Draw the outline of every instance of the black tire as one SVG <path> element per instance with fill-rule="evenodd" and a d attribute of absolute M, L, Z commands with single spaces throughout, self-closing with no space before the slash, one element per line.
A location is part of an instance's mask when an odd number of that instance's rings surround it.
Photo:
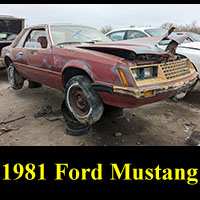
<path fill-rule="evenodd" d="M 103 113 L 104 109 L 103 103 L 99 95 L 93 88 L 91 84 L 91 80 L 87 77 L 82 75 L 77 75 L 79 76 L 75 76 L 68 81 L 65 87 L 65 101 L 66 105 L 75 118 L 81 123 L 84 124 L 88 123 L 87 124 L 91 125 L 97 122 L 101 117 Z"/>
<path fill-rule="evenodd" d="M 29 84 L 28 87 L 31 88 L 38 88 L 42 87 L 42 84 L 29 80 L 28 79 Z"/>
<path fill-rule="evenodd" d="M 0 67 L 0 71 L 2 71 L 6 69 L 6 67 Z"/>
<path fill-rule="evenodd" d="M 103 115 L 105 116 L 119 118 L 123 116 L 124 116 L 124 112 L 123 108 L 121 108 L 113 106 L 107 105 L 105 103 L 104 107 L 104 111 Z"/>
<path fill-rule="evenodd" d="M 10 85 L 13 89 L 17 90 L 21 89 L 24 85 L 24 79 L 18 72 L 15 68 L 13 63 L 10 63 L 8 69 L 7 67 L 7 72 L 8 80 Z"/>
<path fill-rule="evenodd" d="M 64 100 L 61 106 L 62 113 L 64 117 L 66 124 L 66 133 L 73 136 L 80 136 L 88 133 L 90 129 L 90 126 L 87 124 L 82 124 L 75 119 L 73 115 L 72 115 L 68 109 L 65 104 L 65 102 Z"/>

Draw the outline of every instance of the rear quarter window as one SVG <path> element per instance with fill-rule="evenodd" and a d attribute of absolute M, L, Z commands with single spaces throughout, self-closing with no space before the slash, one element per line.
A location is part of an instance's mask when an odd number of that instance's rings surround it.
<path fill-rule="evenodd" d="M 30 30 L 25 30 L 23 34 L 15 46 L 17 48 L 22 48 L 24 44 L 26 38 Z"/>
<path fill-rule="evenodd" d="M 109 38 L 113 41 L 119 41 L 124 40 L 124 38 L 126 31 L 117 31 L 119 32 L 115 32 L 108 35 Z"/>

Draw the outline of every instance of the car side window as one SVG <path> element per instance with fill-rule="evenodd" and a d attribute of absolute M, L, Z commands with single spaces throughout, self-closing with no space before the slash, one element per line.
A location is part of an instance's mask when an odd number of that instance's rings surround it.
<path fill-rule="evenodd" d="M 28 36 L 24 45 L 25 48 L 35 48 L 44 49 L 48 48 L 48 43 L 45 30 L 41 29 L 37 30 L 32 30 L 30 34 Z"/>
<path fill-rule="evenodd" d="M 127 32 L 127 33 L 126 39 L 134 39 L 138 38 L 147 37 L 147 35 L 139 31 L 138 31 L 131 30 Z"/>
<path fill-rule="evenodd" d="M 109 38 L 113 41 L 119 41 L 124 40 L 124 38 L 126 31 L 117 31 L 119 32 L 115 32 L 108 35 Z"/>
<path fill-rule="evenodd" d="M 17 48 L 22 48 L 24 44 L 26 38 L 29 32 L 29 30 L 26 30 L 19 40 L 15 46 Z"/>

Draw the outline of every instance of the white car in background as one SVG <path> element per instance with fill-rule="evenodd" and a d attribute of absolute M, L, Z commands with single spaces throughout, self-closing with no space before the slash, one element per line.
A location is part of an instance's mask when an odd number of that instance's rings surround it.
<path fill-rule="evenodd" d="M 132 28 L 126 28 L 114 30 L 106 34 L 106 36 L 110 38 L 113 41 L 117 41 L 133 39 L 141 38 L 146 37 L 151 37 L 164 35 L 168 30 L 160 28 L 152 27 L 141 27 L 137 28 L 136 27 Z M 180 45 L 177 48 L 176 52 L 189 58 L 194 65 L 199 74 L 200 74 L 200 42 L 196 41 L 195 41 L 190 37 L 189 33 L 180 33 L 179 31 L 178 35 L 184 34 L 188 35 L 187 39 Z M 160 48 L 165 49 L 170 42 L 172 40 L 167 39 L 160 42 L 159 45 Z M 175 38 L 177 34 L 177 33 L 173 32 L 174 36 Z"/>
<path fill-rule="evenodd" d="M 177 35 L 187 35 L 189 38 L 190 39 L 194 42 L 200 42 L 200 34 L 189 32 L 176 32 Z"/>

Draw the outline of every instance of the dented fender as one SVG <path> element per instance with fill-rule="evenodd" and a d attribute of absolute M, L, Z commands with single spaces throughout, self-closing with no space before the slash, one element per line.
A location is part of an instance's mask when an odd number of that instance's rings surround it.
<path fill-rule="evenodd" d="M 90 65 L 85 62 L 86 61 L 80 60 L 70 60 L 68 61 L 67 61 L 61 71 L 62 75 L 63 74 L 65 70 L 70 68 L 74 68 L 82 70 L 89 75 L 89 76 L 93 81 L 96 77 L 94 73 L 91 69 Z"/>

